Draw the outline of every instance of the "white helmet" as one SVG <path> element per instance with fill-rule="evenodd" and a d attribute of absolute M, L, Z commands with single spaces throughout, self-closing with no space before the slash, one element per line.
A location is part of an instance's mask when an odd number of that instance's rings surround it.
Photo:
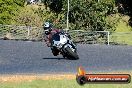
<path fill-rule="evenodd" d="M 44 25 L 44 29 L 46 34 L 47 34 L 52 30 L 52 26 L 49 22 L 45 22 Z"/>
<path fill-rule="evenodd" d="M 45 22 L 44 24 L 44 28 L 45 26 L 46 28 L 50 27 L 50 23 L 49 22 Z"/>
<path fill-rule="evenodd" d="M 44 30 L 51 30 L 52 26 L 49 22 L 45 22 L 44 25 Z"/>

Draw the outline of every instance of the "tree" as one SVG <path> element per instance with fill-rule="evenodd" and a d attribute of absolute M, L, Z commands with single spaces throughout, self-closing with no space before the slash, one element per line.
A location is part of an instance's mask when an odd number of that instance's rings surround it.
<path fill-rule="evenodd" d="M 118 7 L 118 12 L 125 15 L 129 15 L 130 17 L 129 21 L 129 25 L 132 26 L 132 1 L 130 0 L 116 0 L 116 4 Z"/>
<path fill-rule="evenodd" d="M 99 2 L 96 0 L 72 0 L 70 3 L 70 8 L 69 21 L 70 23 L 75 25 L 74 28 L 71 26 L 72 29 L 76 29 L 75 28 L 79 29 L 97 31 L 102 31 L 112 27 L 114 25 L 111 25 L 107 24 L 106 20 L 106 16 L 112 13 L 113 12 L 114 4 L 114 0 L 100 0 Z M 65 7 L 65 13 L 67 10 L 67 0 L 65 0 L 64 4 L 65 3 L 64 9 Z"/>
<path fill-rule="evenodd" d="M 60 13 L 62 10 L 63 4 L 63 0 L 42 0 L 42 1 L 46 6 L 47 8 L 47 5 L 50 9 L 52 11 L 56 13 Z"/>
<path fill-rule="evenodd" d="M 106 17 L 111 14 L 113 14 L 115 5 L 115 0 L 70 0 L 70 8 L 69 17 L 70 29 L 77 29 L 77 30 L 79 29 L 93 31 L 103 31 L 108 29 L 112 29 L 114 25 L 115 24 L 109 25 L 111 24 L 107 23 Z M 57 17 L 58 19 L 58 13 L 59 14 L 62 14 L 66 16 L 60 19 L 59 18 L 59 22 L 61 25 L 66 24 L 67 5 L 67 0 L 44 0 L 42 1 L 46 4 L 45 5 L 49 7 L 51 11 L 54 11 L 57 15 L 53 16 L 53 18 Z M 59 4 L 60 2 L 61 4 Z M 60 7 L 58 6 L 60 5 Z M 65 23 L 64 21 L 65 19 Z M 62 6 L 64 7 L 61 7 Z"/>

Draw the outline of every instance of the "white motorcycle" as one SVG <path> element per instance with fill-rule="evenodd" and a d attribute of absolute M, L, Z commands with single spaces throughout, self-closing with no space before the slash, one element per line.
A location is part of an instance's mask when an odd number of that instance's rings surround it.
<path fill-rule="evenodd" d="M 66 33 L 65 33 L 59 32 L 61 33 L 57 33 L 52 36 L 52 47 L 59 51 L 63 56 L 65 58 L 72 59 L 76 60 L 80 58 L 79 57 L 76 51 L 77 51 L 77 50 L 76 46 L 68 36 Z"/>

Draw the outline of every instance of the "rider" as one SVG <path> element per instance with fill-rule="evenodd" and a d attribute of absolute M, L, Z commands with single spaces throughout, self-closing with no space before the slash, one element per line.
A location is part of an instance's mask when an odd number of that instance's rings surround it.
<path fill-rule="evenodd" d="M 52 43 L 52 36 L 57 33 L 61 32 L 65 32 L 63 30 L 59 29 L 57 29 L 53 28 L 51 23 L 47 22 L 45 22 L 43 26 L 44 26 L 45 35 L 44 39 L 48 47 L 51 47 L 52 52 L 54 56 L 55 56 L 59 55 L 59 51 L 53 47 L 52 46 L 51 41 Z"/>

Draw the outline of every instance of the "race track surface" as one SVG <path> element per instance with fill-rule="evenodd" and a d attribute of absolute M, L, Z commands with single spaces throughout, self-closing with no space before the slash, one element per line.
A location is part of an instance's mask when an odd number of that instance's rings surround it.
<path fill-rule="evenodd" d="M 132 71 L 132 46 L 118 46 L 96 45 L 86 45 L 78 44 L 77 46 L 80 59 L 78 60 L 69 60 L 62 58 L 62 56 L 61 55 L 56 57 L 52 55 L 51 51 L 50 50 L 44 43 L 40 42 L 35 42 L 21 41 L 1 40 L 0 41 L 0 74 L 8 74 L 27 73 L 34 73 L 38 74 L 39 73 L 43 74 L 50 73 L 76 73 L 79 66 L 83 66 L 87 72 L 94 71 L 109 71 L 128 70 Z"/>

